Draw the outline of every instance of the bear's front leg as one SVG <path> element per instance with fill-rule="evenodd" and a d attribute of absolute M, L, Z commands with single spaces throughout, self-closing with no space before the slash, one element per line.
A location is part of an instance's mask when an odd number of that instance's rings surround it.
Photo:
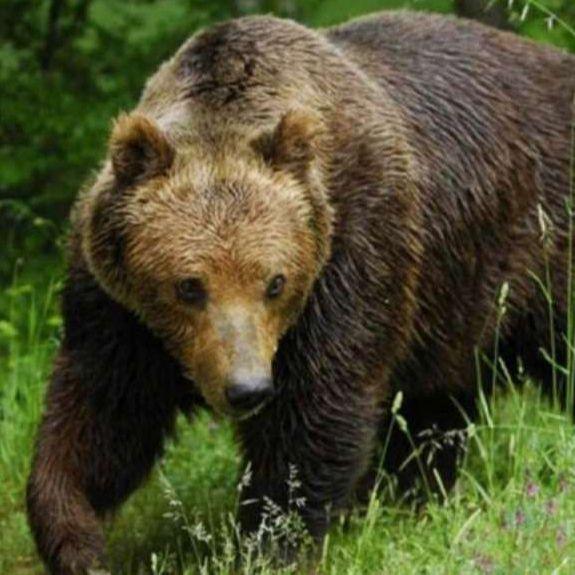
<path fill-rule="evenodd" d="M 105 563 L 104 538 L 100 523 L 102 515 L 120 504 L 144 479 L 161 453 L 165 436 L 171 431 L 178 407 L 191 407 L 186 385 L 181 378 L 180 370 L 157 339 L 130 313 L 107 296 L 83 267 L 72 267 L 63 295 L 64 338 L 55 363 L 53 375 L 47 392 L 45 410 L 38 434 L 27 492 L 28 518 L 40 555 L 53 575 L 85 575 L 98 572 Z"/>
<path fill-rule="evenodd" d="M 285 512 L 295 511 L 300 514 L 309 533 L 317 543 L 321 542 L 332 517 L 346 508 L 358 482 L 368 468 L 373 452 L 381 410 L 381 403 L 375 390 L 333 385 L 320 388 L 281 393 L 267 409 L 239 426 L 247 465 L 250 470 L 241 498 L 239 513 L 240 524 L 244 533 L 253 534 L 265 523 L 271 501 Z"/>
<path fill-rule="evenodd" d="M 92 395 L 89 383 L 91 374 L 83 371 L 85 367 L 73 353 L 62 350 L 56 362 L 54 375 L 48 392 L 46 410 L 40 429 L 27 492 L 29 522 L 40 553 L 53 575 L 89 575 L 105 572 L 105 543 L 100 521 L 102 514 L 121 503 L 140 483 L 148 473 L 161 450 L 164 435 L 171 427 L 175 411 L 164 404 L 161 397 L 144 399 L 141 388 L 130 398 L 121 395 L 127 391 L 119 386 L 120 374 L 110 372 L 108 384 L 118 384 L 116 404 L 98 403 Z M 126 377 L 137 375 L 124 364 Z M 136 386 L 144 383 L 136 377 L 131 382 Z"/>

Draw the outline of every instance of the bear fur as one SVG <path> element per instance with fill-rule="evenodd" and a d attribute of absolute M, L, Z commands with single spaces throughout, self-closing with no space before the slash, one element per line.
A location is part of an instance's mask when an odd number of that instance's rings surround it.
<path fill-rule="evenodd" d="M 300 512 L 312 536 L 321 541 L 332 515 L 345 508 L 369 479 L 379 439 L 390 427 L 390 402 L 402 391 L 401 412 L 422 455 L 404 465 L 413 447 L 395 426 L 383 463 L 406 493 L 420 481 L 433 493 L 450 489 L 463 442 L 450 442 L 429 459 L 421 432 L 430 429 L 439 439 L 447 432 L 462 432 L 474 417 L 477 388 L 476 352 L 491 353 L 498 332 L 501 356 L 512 371 L 520 355 L 527 372 L 548 383 L 552 373 L 539 348 L 549 349 L 549 306 L 537 278 L 551 277 L 558 361 L 563 361 L 570 264 L 568 202 L 570 198 L 575 57 L 478 24 L 439 16 L 399 12 L 380 14 L 319 32 L 274 17 L 250 17 L 224 23 L 195 35 L 149 80 L 137 109 L 116 121 L 104 167 L 79 199 L 73 213 L 68 276 L 63 295 L 64 334 L 47 397 L 28 486 L 28 518 L 41 555 L 53 575 L 80 575 L 106 562 L 101 518 L 122 503 L 149 474 L 179 411 L 190 413 L 204 404 L 226 413 L 226 379 L 233 369 L 273 375 L 274 397 L 247 418 L 234 418 L 241 447 L 253 473 L 239 515 L 245 531 L 258 529 L 264 496 L 286 507 L 290 468 L 297 469 L 305 504 Z M 179 269 L 197 269 L 199 254 L 211 265 L 210 293 L 188 282 L 184 289 L 196 312 L 172 302 L 168 285 Z M 255 277 L 275 256 L 288 271 L 285 298 L 256 304 Z M 213 310 L 216 300 L 236 303 L 237 314 Z M 497 302 L 504 284 L 509 286 L 503 315 Z"/>

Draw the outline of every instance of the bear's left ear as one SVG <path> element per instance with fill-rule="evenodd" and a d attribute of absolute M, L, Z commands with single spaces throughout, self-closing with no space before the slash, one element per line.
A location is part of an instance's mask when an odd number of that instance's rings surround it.
<path fill-rule="evenodd" d="M 305 178 L 306 174 L 316 155 L 317 143 L 319 137 L 323 131 L 321 122 L 318 117 L 302 111 L 290 111 L 283 116 L 274 130 L 270 133 L 266 133 L 256 138 L 253 143 L 254 149 L 263 156 L 264 160 L 274 168 L 289 171 L 301 178 Z"/>
<path fill-rule="evenodd" d="M 175 156 L 175 151 L 155 122 L 145 116 L 138 114 L 124 114 L 117 119 L 114 125 L 109 144 L 112 166 L 115 178 L 121 187 L 129 187 L 144 180 L 161 175 L 167 172 L 173 163 Z"/>

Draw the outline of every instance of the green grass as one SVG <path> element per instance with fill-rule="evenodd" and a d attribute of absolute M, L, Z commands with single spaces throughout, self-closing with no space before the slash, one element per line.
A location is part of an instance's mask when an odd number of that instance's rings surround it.
<path fill-rule="evenodd" d="M 433 503 L 416 513 L 383 497 L 373 497 L 367 511 L 355 513 L 349 522 L 335 525 L 327 538 L 318 572 L 329 574 L 509 574 L 574 573 L 575 565 L 575 427 L 528 383 L 521 393 L 511 386 L 482 403 L 483 418 L 471 428 L 471 440 L 458 485 L 445 504 Z M 170 443 L 165 458 L 148 482 L 107 525 L 110 554 L 116 573 L 128 575 L 182 573 L 281 573 L 267 564 L 246 566 L 235 571 L 233 544 L 236 539 L 234 519 L 240 463 L 229 424 L 202 413 L 193 424 L 182 418 L 178 426 L 178 439 Z M 42 289 L 31 289 L 24 279 L 17 279 L 1 300 L 0 339 L 0 574 L 21 575 L 42 572 L 26 524 L 23 494 L 35 429 L 40 415 L 43 392 L 58 339 L 60 321 L 54 305 L 56 282 L 44 282 Z"/>

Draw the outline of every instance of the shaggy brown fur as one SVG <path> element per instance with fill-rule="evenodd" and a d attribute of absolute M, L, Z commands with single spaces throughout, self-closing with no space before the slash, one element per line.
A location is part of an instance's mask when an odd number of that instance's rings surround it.
<path fill-rule="evenodd" d="M 296 466 L 306 503 L 301 512 L 313 537 L 322 538 L 332 513 L 342 509 L 367 477 L 381 429 L 388 429 L 388 402 L 398 390 L 404 393 L 403 415 L 422 450 L 423 482 L 433 491 L 452 486 L 462 441 L 451 442 L 433 458 L 426 457 L 424 430 L 438 436 L 466 428 L 462 408 L 473 418 L 476 387 L 474 349 L 490 351 L 497 326 L 496 299 L 503 282 L 510 286 L 500 332 L 510 368 L 520 353 L 528 370 L 549 381 L 549 369 L 538 350 L 549 345 L 548 305 L 535 277 L 542 277 L 549 262 L 558 334 L 566 324 L 569 174 L 571 110 L 575 89 L 575 58 L 479 25 L 435 16 L 399 13 L 379 15 L 320 32 L 267 16 L 223 23 L 194 37 L 152 77 L 135 112 L 120 119 L 112 135 L 109 159 L 95 182 L 79 201 L 74 212 L 69 276 L 63 299 L 65 334 L 48 394 L 28 490 L 29 518 L 41 554 L 53 574 L 77 575 L 104 561 L 104 539 L 97 519 L 121 503 L 143 480 L 159 455 L 178 409 L 188 411 L 205 400 L 214 410 L 233 413 L 226 398 L 232 382 L 248 378 L 266 381 L 273 375 L 275 395 L 258 410 L 236 419 L 239 438 L 253 477 L 239 515 L 245 530 L 257 529 L 264 495 L 286 506 L 289 464 Z M 412 448 L 401 431 L 394 430 L 384 462 L 404 490 L 412 489 L 420 474 L 415 462 L 403 465 Z M 542 238 L 540 220 L 546 220 L 548 233 Z"/>

